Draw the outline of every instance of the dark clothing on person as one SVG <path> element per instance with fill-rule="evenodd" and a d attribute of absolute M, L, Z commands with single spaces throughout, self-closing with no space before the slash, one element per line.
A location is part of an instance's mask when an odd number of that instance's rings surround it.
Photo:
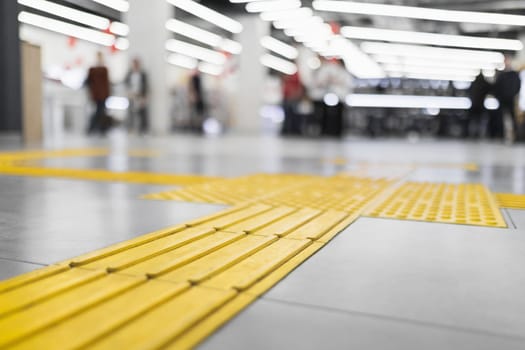
<path fill-rule="evenodd" d="M 204 99 L 204 95 L 203 90 L 201 77 L 198 72 L 191 77 L 190 82 L 190 103 L 192 111 L 192 115 L 190 117 L 190 125 L 191 129 L 197 132 L 202 132 L 202 126 L 205 118 L 206 106 Z"/>
<path fill-rule="evenodd" d="M 465 135 L 473 137 L 478 137 L 484 133 L 481 129 L 483 118 L 486 114 L 486 109 L 484 105 L 485 100 L 492 88 L 491 84 L 487 82 L 483 75 L 480 73 L 471 85 L 469 90 L 469 94 L 471 101 L 471 107 L 468 114 L 468 121 L 466 126 Z"/>
<path fill-rule="evenodd" d="M 107 128 L 104 122 L 106 115 L 105 102 L 110 94 L 110 87 L 109 76 L 107 68 L 103 66 L 99 66 L 97 67 L 93 67 L 89 69 L 88 75 L 86 82 L 89 88 L 91 98 L 96 105 L 96 109 L 91 118 L 88 129 L 88 134 L 98 131 L 104 133 Z"/>
<path fill-rule="evenodd" d="M 297 73 L 290 75 L 283 75 L 282 80 L 283 104 L 282 104 L 284 115 L 284 119 L 281 131 L 283 135 L 292 134 L 301 134 L 301 118 L 296 111 L 298 102 L 302 97 L 305 92 L 298 73 Z"/>
<path fill-rule="evenodd" d="M 142 97 L 146 97 L 148 93 L 149 88 L 148 83 L 148 78 L 146 73 L 142 71 L 138 72 L 140 75 L 140 86 L 139 90 L 136 94 Z M 131 88 L 132 84 L 131 79 L 133 72 L 129 72 L 126 77 L 125 83 L 129 90 Z"/>
<path fill-rule="evenodd" d="M 521 81 L 518 72 L 509 70 L 499 73 L 493 87 L 494 95 L 498 100 L 499 104 L 498 113 L 498 119 L 505 120 L 504 115 L 510 115 L 512 120 L 514 133 L 517 132 L 518 123 L 516 118 L 515 101 L 521 87 Z"/>
<path fill-rule="evenodd" d="M 102 66 L 97 67 L 93 67 L 89 69 L 87 80 L 87 84 L 89 88 L 92 100 L 95 101 L 105 101 L 109 97 L 110 93 L 110 87 L 109 76 L 107 68 Z"/>

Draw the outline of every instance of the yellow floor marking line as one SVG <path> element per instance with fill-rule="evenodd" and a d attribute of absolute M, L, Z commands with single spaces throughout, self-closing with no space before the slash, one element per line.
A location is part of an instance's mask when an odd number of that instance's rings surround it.
<path fill-rule="evenodd" d="M 525 210 L 525 195 L 505 193 L 496 193 L 496 198 L 498 203 L 500 207 L 512 209 L 520 209 Z"/>
<path fill-rule="evenodd" d="M 202 183 L 207 183 L 221 179 L 213 177 L 194 175 L 168 174 L 132 171 L 124 172 L 116 172 L 100 169 L 57 168 L 41 166 L 34 162 L 50 158 L 75 157 L 94 157 L 107 156 L 110 152 L 105 149 L 96 149 L 76 149 L 49 151 L 26 151 L 8 152 L 0 153 L 0 174 L 15 176 L 46 177 L 51 177 L 95 181 L 120 182 L 161 185 L 181 185 L 185 186 Z M 141 157 L 148 156 L 148 150 L 130 150 L 129 155 L 135 157 Z"/>
<path fill-rule="evenodd" d="M 386 200 L 367 211 L 365 214 L 374 217 L 445 223 L 462 224 L 506 228 L 507 226 L 493 195 L 486 187 L 480 184 L 442 184 L 409 182 L 402 185 L 395 191 Z"/>

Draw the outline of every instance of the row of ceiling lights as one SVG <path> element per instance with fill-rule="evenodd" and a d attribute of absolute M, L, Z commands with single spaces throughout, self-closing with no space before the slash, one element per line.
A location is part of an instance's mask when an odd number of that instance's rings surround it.
<path fill-rule="evenodd" d="M 204 44 L 212 48 L 200 46 L 176 39 L 169 39 L 165 46 L 167 51 L 171 52 L 166 59 L 168 63 L 181 67 L 189 69 L 197 69 L 204 73 L 214 75 L 219 75 L 224 72 L 227 59 L 224 53 L 233 54 L 241 54 L 242 48 L 240 43 L 182 21 L 174 19 L 169 19 L 166 23 L 166 29 L 174 33 Z M 242 24 L 224 15 L 205 6 L 190 0 L 166 0 L 173 6 L 229 32 L 234 34 L 239 33 L 243 30 Z"/>
<path fill-rule="evenodd" d="M 347 66 L 357 77 L 378 77 L 382 76 L 453 80 L 471 80 L 482 70 L 487 75 L 494 75 L 496 68 L 503 69 L 503 55 L 498 52 L 450 49 L 448 47 L 461 48 L 519 51 L 523 49 L 523 43 L 518 40 L 405 31 L 359 27 L 341 27 L 341 34 L 348 39 L 383 41 L 392 43 L 381 43 L 365 42 L 358 48 L 330 32 L 331 28 L 319 17 L 315 16 L 310 8 L 301 7 L 300 1 L 292 0 L 229 0 L 233 3 L 246 3 L 246 10 L 253 13 L 255 8 L 266 10 L 260 16 L 262 20 L 272 21 L 275 28 L 284 30 L 285 34 L 324 56 L 336 55 L 353 62 Z M 404 6 L 321 0 L 313 1 L 314 10 L 322 11 L 413 18 L 440 21 L 482 23 L 525 26 L 525 16 L 476 12 L 443 10 Z M 376 62 L 381 64 L 381 73 L 377 65 L 370 62 L 370 57 Z M 414 59 L 419 59 L 418 64 L 413 68 Z M 439 48 L 419 45 L 441 46 Z"/>
<path fill-rule="evenodd" d="M 26 11 L 21 11 L 18 17 L 19 22 L 80 39 L 105 46 L 113 46 L 117 49 L 122 50 L 126 50 L 129 46 L 129 41 L 125 38 L 129 32 L 129 28 L 126 24 L 103 17 L 45 0 L 18 0 L 18 3 L 26 8 L 36 10 L 51 16 L 63 18 L 82 25 L 74 24 Z M 96 2 L 116 10 L 123 11 L 129 10 L 129 2 L 122 0 L 94 0 Z"/>

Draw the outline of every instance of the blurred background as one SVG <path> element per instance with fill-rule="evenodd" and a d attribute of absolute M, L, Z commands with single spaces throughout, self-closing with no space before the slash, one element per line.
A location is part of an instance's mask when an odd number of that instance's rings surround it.
<path fill-rule="evenodd" d="M 103 135 L 114 127 L 142 136 L 164 136 L 179 132 L 217 136 L 226 133 L 268 134 L 302 138 L 362 136 L 369 137 L 487 139 L 500 140 L 510 144 L 525 139 L 525 89 L 521 89 L 525 67 L 525 0 L 392 0 L 388 1 L 268 0 L 154 0 L 13 0 L 0 3 L 0 90 L 0 132 L 22 136 L 26 142 L 54 142 L 67 135 Z"/>

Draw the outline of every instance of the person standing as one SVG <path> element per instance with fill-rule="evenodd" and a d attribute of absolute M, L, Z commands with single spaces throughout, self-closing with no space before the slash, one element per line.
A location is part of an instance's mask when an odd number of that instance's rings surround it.
<path fill-rule="evenodd" d="M 194 131 L 198 132 L 202 132 L 202 126 L 205 118 L 205 114 L 206 106 L 204 99 L 204 95 L 201 76 L 199 70 L 196 69 L 193 73 L 190 78 L 189 85 L 189 100 L 191 109 L 190 124 L 190 128 Z"/>
<path fill-rule="evenodd" d="M 486 113 L 486 109 L 484 105 L 485 100 L 492 88 L 491 84 L 487 81 L 481 72 L 480 72 L 469 88 L 469 96 L 471 100 L 471 107 L 468 114 L 469 120 L 465 132 L 467 136 L 476 138 L 480 137 L 484 134 L 482 130 L 483 118 Z"/>
<path fill-rule="evenodd" d="M 129 112 L 129 121 L 128 125 L 131 131 L 133 129 L 135 124 L 135 120 L 139 119 L 139 133 L 143 135 L 147 133 L 149 129 L 149 123 L 147 110 L 148 82 L 147 74 L 142 69 L 140 60 L 137 58 L 133 58 L 131 70 L 128 74 L 125 81 L 127 86 L 130 103 Z"/>
<path fill-rule="evenodd" d="M 505 56 L 505 70 L 499 73 L 496 78 L 494 85 L 494 94 L 499 103 L 498 114 L 498 124 L 503 125 L 506 117 L 510 118 L 512 123 L 512 133 L 506 133 L 506 140 L 511 143 L 514 141 L 518 126 L 516 112 L 516 97 L 518 96 L 521 86 L 520 74 L 512 69 L 512 62 L 510 56 Z"/>
<path fill-rule="evenodd" d="M 107 125 L 106 127 L 104 120 L 106 117 L 106 110 L 105 103 L 110 94 L 110 86 L 108 70 L 104 63 L 104 58 L 102 52 L 98 51 L 97 54 L 97 64 L 89 69 L 86 83 L 90 92 L 90 96 L 96 107 L 95 111 L 90 120 L 87 132 L 89 134 L 96 132 L 105 133 Z"/>
<path fill-rule="evenodd" d="M 283 73 L 282 80 L 283 107 L 284 115 L 284 119 L 281 133 L 284 135 L 297 135 L 301 133 L 301 124 L 300 117 L 296 111 L 298 103 L 304 94 L 304 89 L 298 72 L 290 75 Z"/>

